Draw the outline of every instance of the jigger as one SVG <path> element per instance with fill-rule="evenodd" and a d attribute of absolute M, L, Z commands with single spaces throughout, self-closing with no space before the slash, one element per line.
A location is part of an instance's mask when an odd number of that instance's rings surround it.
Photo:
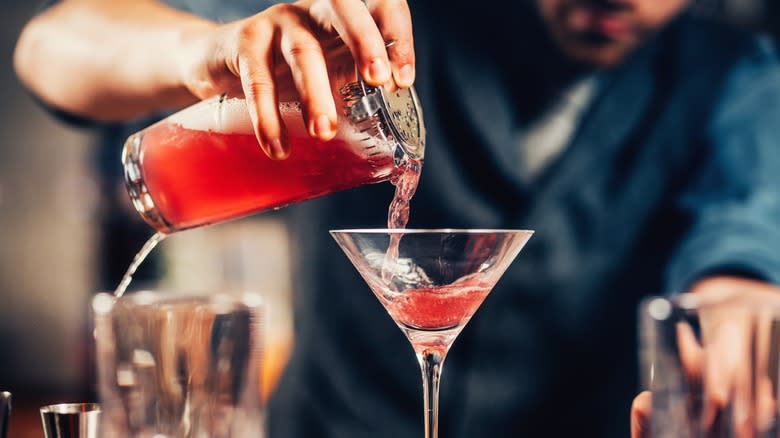
<path fill-rule="evenodd" d="M 7 433 L 9 420 L 11 407 L 11 392 L 0 392 L 0 438 L 7 438 Z"/>
<path fill-rule="evenodd" d="M 40 409 L 43 425 L 45 438 L 99 438 L 99 424 L 100 408 L 98 404 L 92 403 L 67 403 L 45 406 Z"/>

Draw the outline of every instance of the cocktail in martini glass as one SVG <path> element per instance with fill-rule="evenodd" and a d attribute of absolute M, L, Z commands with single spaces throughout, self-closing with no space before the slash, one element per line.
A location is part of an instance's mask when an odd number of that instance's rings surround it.
<path fill-rule="evenodd" d="M 412 344 L 422 371 L 424 398 L 425 438 L 437 438 L 439 380 L 444 360 L 453 342 L 533 233 L 525 230 L 467 230 L 363 229 L 359 230 L 333 230 L 331 234 L 391 316 Z"/>

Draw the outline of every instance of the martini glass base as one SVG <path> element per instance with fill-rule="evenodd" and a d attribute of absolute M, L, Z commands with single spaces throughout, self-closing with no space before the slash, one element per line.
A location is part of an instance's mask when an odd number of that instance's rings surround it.
<path fill-rule="evenodd" d="M 465 324 L 442 330 L 422 330 L 398 324 L 401 330 L 407 337 L 412 345 L 422 373 L 425 429 L 425 438 L 436 438 L 438 434 L 438 416 L 439 400 L 438 396 L 441 376 L 444 361 L 451 346 L 462 330 Z"/>

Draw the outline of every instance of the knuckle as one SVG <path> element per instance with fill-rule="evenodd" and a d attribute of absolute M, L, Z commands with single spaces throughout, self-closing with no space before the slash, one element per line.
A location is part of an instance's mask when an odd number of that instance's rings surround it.
<path fill-rule="evenodd" d="M 405 0 L 385 0 L 378 6 L 377 15 L 377 20 L 382 23 L 392 24 L 393 26 L 402 28 L 404 27 L 411 26 L 411 16 L 408 4 Z"/>
<path fill-rule="evenodd" d="M 382 9 L 389 10 L 396 10 L 399 8 L 406 8 L 408 4 L 406 0 L 382 0 L 377 3 L 380 3 Z"/>
<path fill-rule="evenodd" d="M 288 3 L 276 3 L 265 10 L 270 14 L 281 16 L 286 16 L 292 14 L 296 14 L 298 10 L 298 6 L 294 4 Z"/>
<path fill-rule="evenodd" d="M 247 23 L 242 25 L 238 30 L 238 38 L 240 42 L 239 45 L 243 46 L 248 42 L 254 40 L 257 33 L 255 27 L 251 23 Z"/>
<path fill-rule="evenodd" d="M 342 10 L 350 8 L 355 6 L 355 4 L 354 0 L 330 0 L 330 4 L 333 9 L 338 10 Z"/>
<path fill-rule="evenodd" d="M 259 101 L 262 101 L 266 99 L 273 99 L 274 95 L 274 84 L 270 77 L 264 74 L 255 73 L 250 76 L 250 80 L 245 93 L 250 95 Z"/>
<path fill-rule="evenodd" d="M 370 62 L 375 58 L 387 58 L 387 51 L 384 47 L 384 45 L 380 39 L 361 37 L 354 40 L 355 49 L 362 62 Z"/>
<path fill-rule="evenodd" d="M 273 31 L 273 26 L 271 20 L 262 15 L 258 15 L 243 22 L 238 31 L 238 36 L 242 44 L 242 45 L 251 44 L 259 39 L 271 38 Z"/>
<path fill-rule="evenodd" d="M 410 41 L 406 40 L 398 40 L 394 45 L 389 48 L 389 53 L 392 58 L 402 63 L 414 63 L 414 52 L 413 47 Z"/>
<path fill-rule="evenodd" d="M 322 53 L 322 49 L 317 41 L 311 38 L 298 36 L 296 37 L 292 37 L 288 43 L 286 49 L 289 53 L 295 57 L 308 56 L 320 54 Z"/>

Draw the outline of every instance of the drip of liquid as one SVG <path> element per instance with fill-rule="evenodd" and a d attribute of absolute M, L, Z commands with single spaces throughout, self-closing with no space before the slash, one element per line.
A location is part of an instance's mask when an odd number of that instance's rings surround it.
<path fill-rule="evenodd" d="M 396 180 L 392 181 L 396 188 L 395 193 L 388 210 L 388 220 L 387 227 L 390 229 L 402 229 L 406 227 L 409 218 L 410 202 L 416 191 L 419 181 L 422 165 L 422 161 L 412 160 L 410 159 L 403 163 L 403 171 Z M 389 246 L 386 254 L 382 270 L 382 278 L 385 283 L 389 283 L 393 276 L 393 267 L 397 262 L 400 241 L 402 234 L 391 233 Z"/>
<path fill-rule="evenodd" d="M 162 241 L 167 235 L 160 232 L 157 232 L 148 239 L 141 249 L 135 256 L 115 291 L 113 295 L 117 298 L 121 297 L 125 292 L 132 280 L 132 277 L 141 264 L 160 241 Z"/>

